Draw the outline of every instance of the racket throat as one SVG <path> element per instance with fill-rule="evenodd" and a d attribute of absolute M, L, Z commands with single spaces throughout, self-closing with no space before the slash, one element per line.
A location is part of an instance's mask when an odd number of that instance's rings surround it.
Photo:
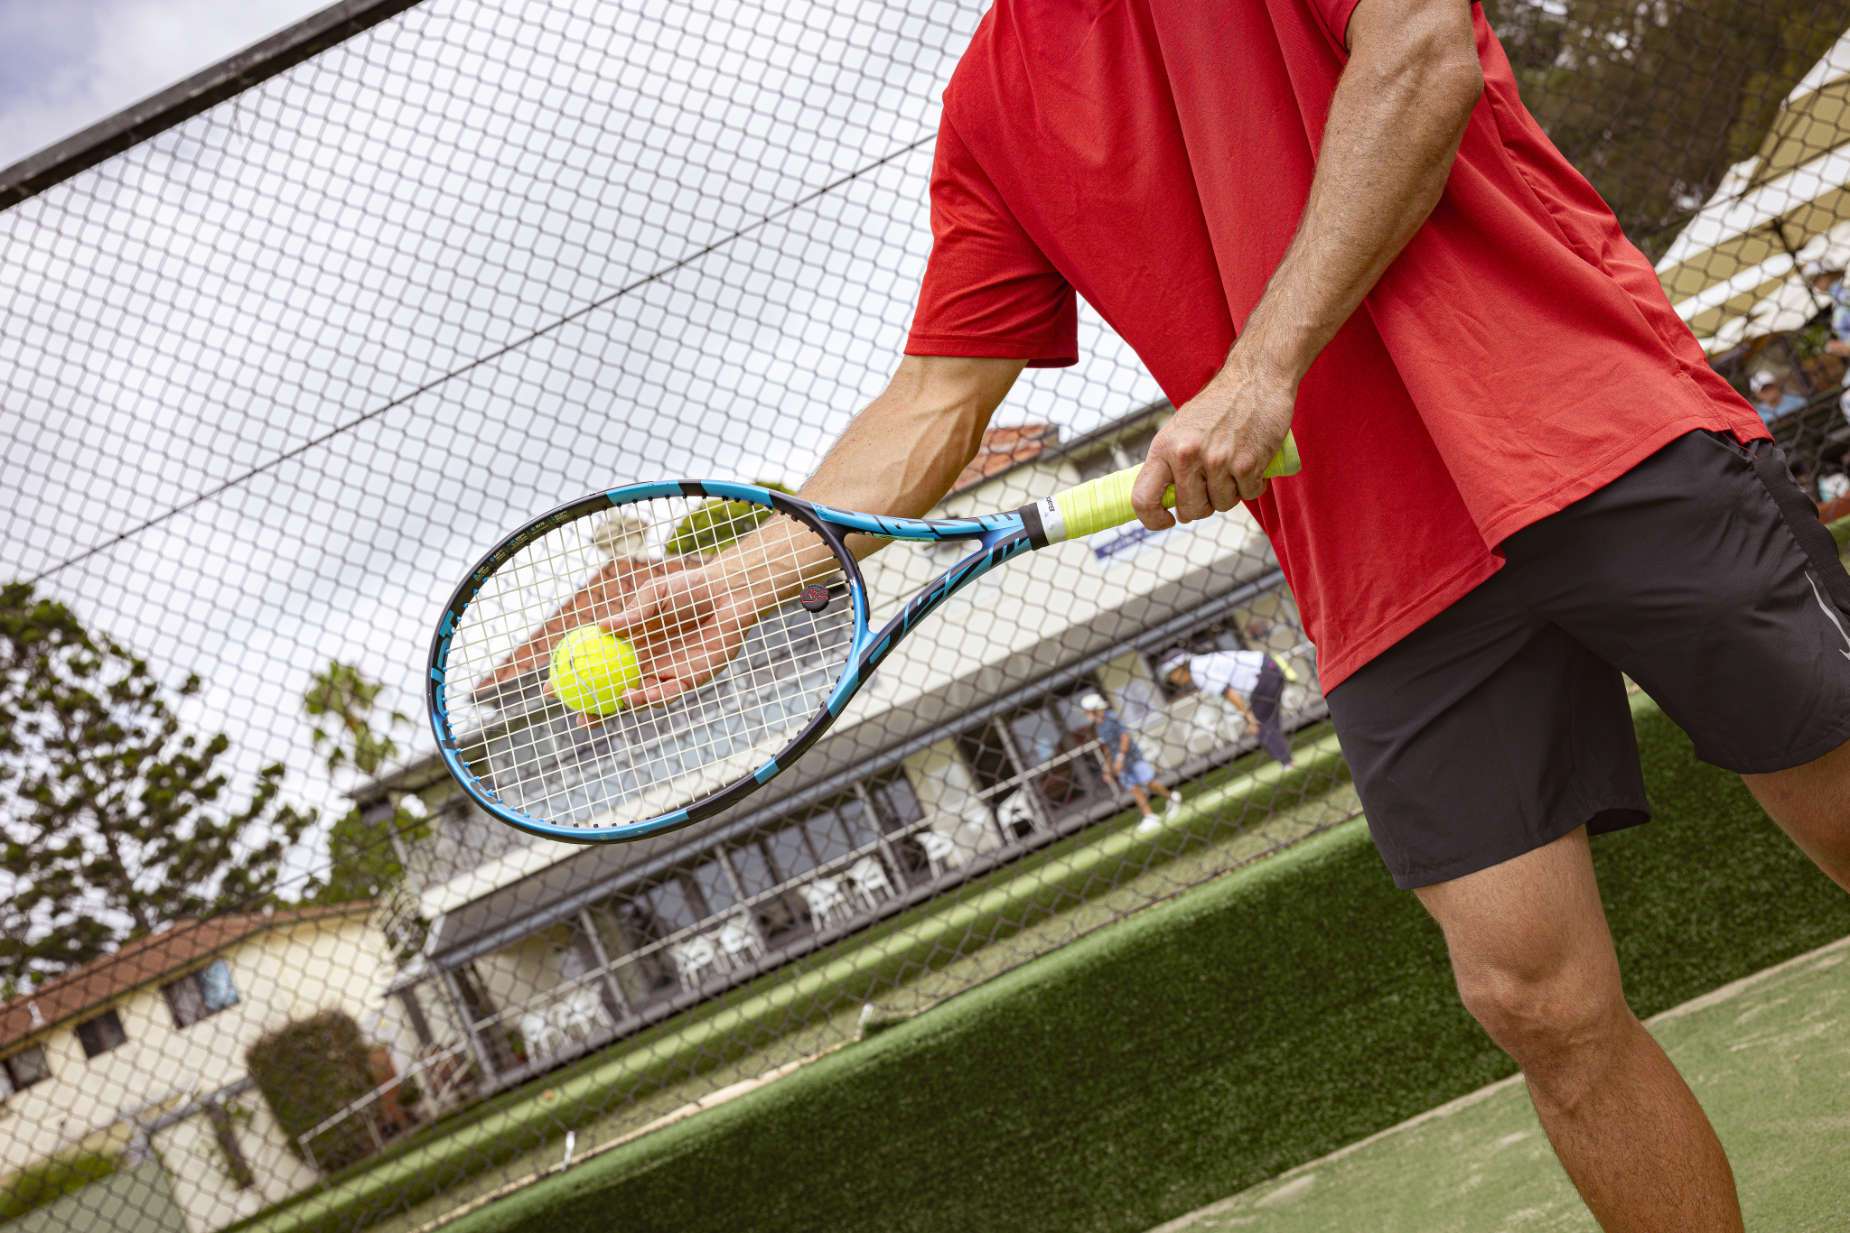
<path fill-rule="evenodd" d="M 1053 497 L 1049 496 L 1031 504 L 1019 508 L 1017 514 L 1033 548 L 1037 549 L 1065 541 L 1069 536 L 1066 521 Z"/>

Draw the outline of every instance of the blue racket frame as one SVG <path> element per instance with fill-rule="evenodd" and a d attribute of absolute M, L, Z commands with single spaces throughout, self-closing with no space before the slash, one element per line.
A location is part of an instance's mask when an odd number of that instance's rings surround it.
<path fill-rule="evenodd" d="M 476 803 L 496 819 L 538 837 L 583 844 L 633 841 L 691 825 L 734 804 L 781 774 L 831 727 L 864 682 L 920 620 L 975 579 L 1013 557 L 1047 544 L 1035 507 L 967 518 L 921 519 L 878 516 L 816 504 L 757 485 L 715 480 L 632 484 L 579 498 L 537 518 L 502 540 L 481 559 L 454 592 L 441 617 L 430 650 L 426 693 L 433 734 L 448 771 Z M 748 777 L 740 779 L 680 809 L 648 818 L 597 827 L 567 826 L 536 817 L 506 803 L 467 764 L 443 702 L 448 655 L 460 618 L 488 578 L 527 543 L 553 529 L 634 501 L 675 496 L 745 501 L 788 516 L 816 531 L 835 552 L 847 582 L 854 624 L 851 652 L 824 705 L 797 735 Z M 871 629 L 865 581 L 844 537 L 857 532 L 903 541 L 974 541 L 975 548 L 915 595 L 877 631 Z"/>

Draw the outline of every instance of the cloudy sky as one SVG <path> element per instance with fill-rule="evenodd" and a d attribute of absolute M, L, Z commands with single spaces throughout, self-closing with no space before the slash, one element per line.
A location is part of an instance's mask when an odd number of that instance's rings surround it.
<path fill-rule="evenodd" d="M 429 0 L 0 215 L 0 282 L 14 298 L 0 333 L 0 506 L 23 533 L 0 537 L 0 577 L 26 577 L 150 660 L 165 680 L 196 671 L 205 683 L 184 717 L 195 730 L 230 734 L 239 767 L 286 763 L 292 796 L 327 810 L 341 805 L 308 742 L 300 702 L 313 672 L 339 658 L 383 682 L 398 708 L 419 717 L 430 628 L 458 573 L 511 526 L 570 497 L 630 480 L 694 474 L 800 482 L 852 413 L 883 385 L 903 341 L 931 238 L 925 198 L 940 91 L 987 0 Z M 0 1 L 0 161 L 21 157 L 313 11 L 299 0 L 100 0 L 78 7 Z M 1050 420 L 1075 433 L 1132 410 L 1156 393 L 1134 358 L 1088 315 L 1078 368 L 1036 371 L 1002 413 L 1004 421 Z M 430 747 L 420 719 L 401 734 L 414 752 Z"/>
<path fill-rule="evenodd" d="M 39 0 L 0 0 L 0 166 L 9 165 L 323 7 L 327 0 L 85 0 L 81 3 L 54 4 Z"/>

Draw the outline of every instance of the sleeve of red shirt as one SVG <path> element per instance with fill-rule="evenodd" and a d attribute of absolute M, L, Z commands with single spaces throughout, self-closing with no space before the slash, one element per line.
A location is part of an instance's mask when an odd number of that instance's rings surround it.
<path fill-rule="evenodd" d="M 1308 5 L 1333 39 L 1339 49 L 1347 46 L 1346 33 L 1347 27 L 1359 0 L 1307 0 Z"/>
<path fill-rule="evenodd" d="M 930 189 L 934 241 L 905 353 L 912 355 L 1019 358 L 1038 368 L 1076 364 L 1076 292 L 1027 235 L 946 118 L 940 125 Z"/>

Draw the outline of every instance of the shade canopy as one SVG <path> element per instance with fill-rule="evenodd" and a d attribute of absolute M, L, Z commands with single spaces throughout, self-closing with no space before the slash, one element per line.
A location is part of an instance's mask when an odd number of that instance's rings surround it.
<path fill-rule="evenodd" d="M 1819 257 L 1841 268 L 1850 260 L 1850 34 L 1846 34 L 1818 61 L 1788 95 L 1755 156 L 1733 166 L 1707 202 L 1674 241 L 1656 268 L 1673 305 L 1711 355 L 1757 336 L 1798 328 L 1825 305 L 1800 274 L 1802 263 Z"/>

